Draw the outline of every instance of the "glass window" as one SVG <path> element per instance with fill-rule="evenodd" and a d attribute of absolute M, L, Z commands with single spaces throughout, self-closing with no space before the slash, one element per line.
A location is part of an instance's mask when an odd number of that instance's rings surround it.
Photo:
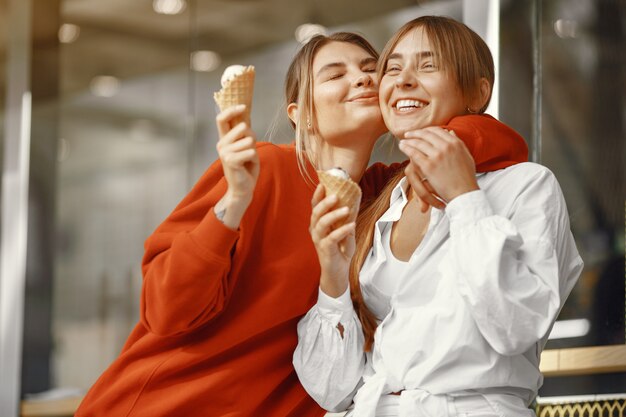
<path fill-rule="evenodd" d="M 535 160 L 549 167 L 559 180 L 568 206 L 572 232 L 585 265 L 582 275 L 563 309 L 547 344 L 546 349 L 621 344 L 625 343 L 624 264 L 624 142 L 626 125 L 624 121 L 626 91 L 624 87 L 624 22 L 620 18 L 619 1 L 563 0 L 529 2 L 502 2 L 501 17 L 501 118 L 518 129 L 529 141 Z M 624 373 L 588 376 L 547 378 L 540 394 L 544 396 L 617 392 L 626 382 Z"/>
<path fill-rule="evenodd" d="M 188 190 L 192 116 L 189 61 L 189 9 L 153 9 L 151 2 L 120 2 L 113 7 L 107 3 L 62 1 L 59 20 L 60 60 L 58 107 L 58 155 L 55 221 L 57 242 L 54 253 L 53 328 L 54 347 L 52 353 L 53 386 L 87 388 L 118 354 L 126 338 L 137 321 L 141 278 L 140 264 L 145 240 Z"/>

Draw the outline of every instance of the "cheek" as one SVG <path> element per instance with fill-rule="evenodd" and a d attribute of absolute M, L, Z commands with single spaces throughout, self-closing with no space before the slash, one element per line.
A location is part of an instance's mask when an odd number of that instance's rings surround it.
<path fill-rule="evenodd" d="M 324 117 L 329 112 L 329 108 L 330 104 L 327 96 L 324 92 L 314 93 L 313 104 L 316 111 L 316 115 L 318 119 Z"/>
<path fill-rule="evenodd" d="M 380 84 L 379 91 L 379 104 L 383 112 L 388 111 L 389 109 L 389 100 L 392 90 L 393 85 L 391 82 L 383 80 Z"/>

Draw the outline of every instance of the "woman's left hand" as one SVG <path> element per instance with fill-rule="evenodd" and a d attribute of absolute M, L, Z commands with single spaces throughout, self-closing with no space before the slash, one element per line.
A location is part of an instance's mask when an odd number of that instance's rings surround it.
<path fill-rule="evenodd" d="M 479 189 L 476 179 L 475 163 L 472 156 L 464 143 L 452 131 L 448 131 L 440 127 L 429 127 L 415 131 L 407 132 L 404 139 L 400 141 L 400 150 L 410 158 L 410 169 L 407 169 L 408 179 L 414 189 L 422 188 L 426 185 L 447 203 L 462 194 Z"/>

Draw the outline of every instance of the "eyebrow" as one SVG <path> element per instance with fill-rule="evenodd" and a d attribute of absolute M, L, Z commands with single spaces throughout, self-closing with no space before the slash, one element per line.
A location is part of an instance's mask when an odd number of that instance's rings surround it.
<path fill-rule="evenodd" d="M 340 67 L 345 67 L 346 65 L 345 63 L 341 62 L 334 62 L 325 65 L 317 72 L 317 76 L 318 76 L 322 73 L 330 69 Z M 368 57 L 363 59 L 359 62 L 359 66 L 363 66 L 371 63 L 375 63 L 378 61 L 373 57 Z"/>
<path fill-rule="evenodd" d="M 416 54 L 418 58 L 418 60 L 421 60 L 427 58 L 432 58 L 434 55 L 434 53 L 430 51 L 423 51 Z M 403 56 L 403 54 L 397 53 L 391 53 L 387 59 L 387 61 L 394 59 L 401 59 Z"/>

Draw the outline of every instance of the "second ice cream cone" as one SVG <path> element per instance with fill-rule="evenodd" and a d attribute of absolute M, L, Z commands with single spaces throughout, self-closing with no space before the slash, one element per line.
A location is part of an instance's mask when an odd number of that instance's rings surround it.
<path fill-rule="evenodd" d="M 348 217 L 337 222 L 333 227 L 337 228 L 349 222 L 355 221 L 357 216 L 362 193 L 359 185 L 349 178 L 346 179 L 340 178 L 325 171 L 317 171 L 320 183 L 325 187 L 327 196 L 333 194 L 337 196 L 339 201 L 337 207 L 347 206 L 350 210 Z"/>

